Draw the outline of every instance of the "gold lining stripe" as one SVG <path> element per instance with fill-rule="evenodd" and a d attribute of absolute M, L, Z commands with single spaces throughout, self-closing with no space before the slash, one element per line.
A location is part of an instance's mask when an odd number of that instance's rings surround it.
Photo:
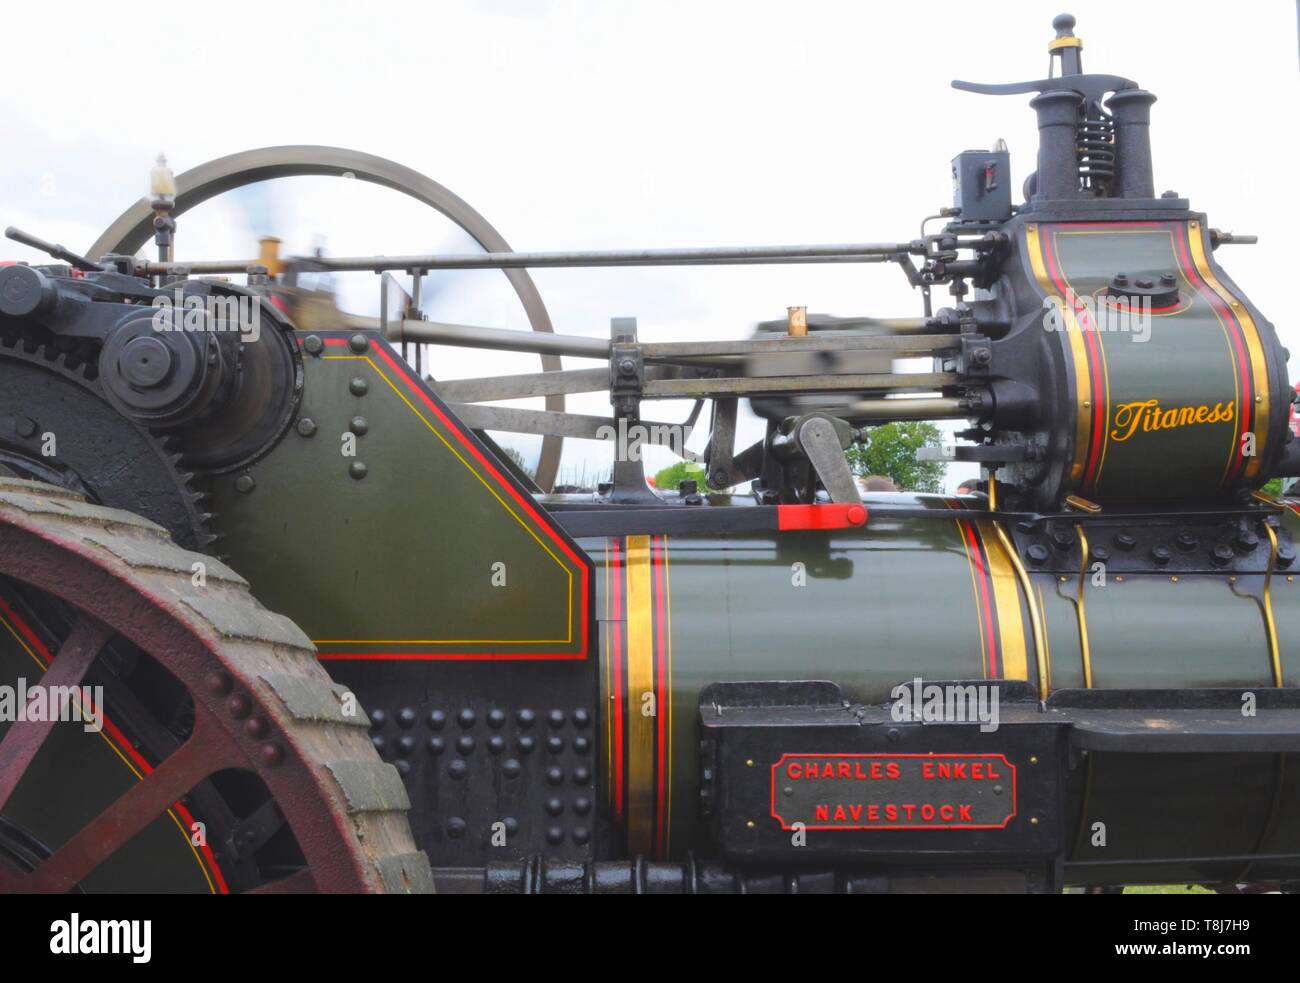
<path fill-rule="evenodd" d="M 653 626 L 653 602 L 650 536 L 627 536 L 626 562 L 627 702 L 627 811 L 628 849 L 632 854 L 649 853 L 653 847 L 654 791 L 654 752 L 656 716 L 646 714 L 645 694 L 654 694 Z M 652 706 L 656 715 L 661 708 Z"/>
<path fill-rule="evenodd" d="M 1002 658 L 1001 675 L 1007 679 L 1028 680 L 1028 661 L 1022 609 L 1014 569 L 1009 561 L 1005 547 L 999 544 L 994 522 L 984 521 L 979 523 L 981 538 L 986 545 L 993 598 L 996 609 Z"/>
<path fill-rule="evenodd" d="M 1271 600 L 1271 581 L 1276 565 L 1278 550 L 1278 538 L 1271 525 L 1265 523 L 1264 527 L 1269 537 L 1271 549 L 1269 562 L 1265 576 L 1261 608 L 1264 618 L 1269 648 L 1270 659 L 1275 685 L 1279 688 L 1283 686 L 1283 672 L 1280 660 L 1280 653 Z"/>
<path fill-rule="evenodd" d="M 1041 291 L 1055 302 L 1065 328 L 1075 373 L 1076 426 L 1074 459 L 1071 465 L 1071 482 L 1077 485 L 1084 473 L 1087 449 L 1094 409 L 1090 405 L 1091 378 L 1083 338 L 1075 315 L 1056 291 L 1046 268 L 1038 224 L 1026 224 L 1026 249 L 1035 278 Z"/>
<path fill-rule="evenodd" d="M 1000 523 L 992 523 L 993 527 L 1008 559 L 1011 563 L 1025 598 L 1030 620 L 1034 643 L 1040 700 L 1046 700 L 1050 692 L 1050 667 L 1040 612 L 1035 603 L 1032 583 L 1008 536 Z"/>
<path fill-rule="evenodd" d="M 1048 50 L 1053 51 L 1065 48 L 1075 48 L 1082 49 L 1083 45 L 1081 39 L 1075 36 L 1057 37 L 1050 42 L 1049 41 Z"/>
<path fill-rule="evenodd" d="M 1199 222 L 1191 221 L 1188 225 L 1188 239 L 1194 263 L 1199 274 L 1209 287 L 1226 304 L 1240 325 L 1250 361 L 1256 400 L 1254 411 L 1255 454 L 1246 460 L 1245 477 L 1252 478 L 1258 475 L 1265 447 L 1270 409 L 1270 389 L 1266 362 L 1257 326 L 1244 303 L 1225 288 L 1214 275 L 1205 252 Z"/>
<path fill-rule="evenodd" d="M 1081 549 L 1081 557 L 1077 596 L 1075 600 L 1079 630 L 1084 681 L 1085 688 L 1092 688 L 1092 671 L 1089 636 L 1087 627 L 1085 607 L 1085 582 L 1089 552 L 1089 544 L 1082 525 L 1076 524 L 1076 529 Z"/>

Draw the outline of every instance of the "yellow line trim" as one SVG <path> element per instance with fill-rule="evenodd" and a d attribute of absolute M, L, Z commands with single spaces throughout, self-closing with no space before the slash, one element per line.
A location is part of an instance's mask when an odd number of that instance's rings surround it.
<path fill-rule="evenodd" d="M 1071 482 L 1076 485 L 1082 478 L 1086 463 L 1086 451 L 1095 407 L 1090 406 L 1091 379 L 1084 342 L 1075 312 L 1070 310 L 1057 292 L 1046 269 L 1039 227 L 1035 222 L 1026 225 L 1026 250 L 1039 288 L 1048 297 L 1053 299 L 1063 322 L 1069 345 L 1075 376 L 1076 425 L 1074 458 L 1071 464 Z"/>
<path fill-rule="evenodd" d="M 567 581 L 568 599 L 566 609 L 570 616 L 566 619 L 567 637 L 560 639 L 537 639 L 515 640 L 473 639 L 439 640 L 423 639 L 312 639 L 315 645 L 345 644 L 537 644 L 570 643 L 573 639 L 573 573 L 536 533 L 521 516 L 517 514 L 484 477 L 462 456 L 458 450 L 397 387 L 368 355 L 323 356 L 326 361 L 364 361 L 389 387 L 498 502 L 564 571 Z"/>
<path fill-rule="evenodd" d="M 1278 549 L 1278 541 L 1276 533 L 1269 524 L 1265 523 L 1265 530 L 1269 536 L 1271 551 L 1265 578 L 1261 608 L 1264 618 L 1269 648 L 1270 659 L 1275 685 L 1279 688 L 1283 686 L 1283 675 L 1277 631 L 1273 613 L 1271 597 L 1271 583 L 1276 564 Z"/>
<path fill-rule="evenodd" d="M 1002 676 L 1008 679 L 1028 680 L 1028 660 L 1020 595 L 1013 567 L 1010 563 L 1004 546 L 999 543 L 992 521 L 979 522 L 980 534 L 987 548 L 994 605 L 996 609 L 1002 655 Z M 1026 597 L 1027 603 L 1032 606 L 1032 598 Z"/>
<path fill-rule="evenodd" d="M 1081 556 L 1077 595 L 1075 600 L 1080 638 L 1081 654 L 1085 688 L 1092 689 L 1093 683 L 1089 635 L 1087 627 L 1085 605 L 1085 583 L 1089 553 L 1089 544 L 1082 525 L 1075 524 L 1081 550 Z"/>
<path fill-rule="evenodd" d="M 1213 273 L 1206 255 L 1199 222 L 1188 222 L 1188 237 L 1194 264 L 1201 276 L 1214 293 L 1230 308 L 1240 324 L 1250 360 L 1256 398 L 1254 435 L 1256 439 L 1255 454 L 1246 461 L 1245 472 L 1246 478 L 1254 478 L 1258 474 L 1264 452 L 1269 420 L 1270 392 L 1267 364 L 1260 340 L 1258 328 L 1244 303 L 1225 288 Z M 1243 410 L 1238 397 L 1239 413 Z"/>
<path fill-rule="evenodd" d="M 653 845 L 654 800 L 653 795 L 655 721 L 661 707 L 650 703 L 655 715 L 645 714 L 645 694 L 654 694 L 653 649 L 653 594 L 649 536 L 627 536 L 626 564 L 627 572 L 627 741 L 628 745 L 627 808 L 628 848 L 632 854 L 651 852 Z"/>
<path fill-rule="evenodd" d="M 995 522 L 993 526 L 1018 579 L 1025 598 L 1030 620 L 1034 643 L 1040 699 L 1046 700 L 1050 692 L 1050 667 L 1040 612 L 1034 601 L 1033 587 L 1028 575 L 1005 531 L 1000 524 Z"/>

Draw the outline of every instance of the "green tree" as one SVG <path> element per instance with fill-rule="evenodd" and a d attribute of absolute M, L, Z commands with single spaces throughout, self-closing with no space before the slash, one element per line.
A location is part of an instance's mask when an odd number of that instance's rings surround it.
<path fill-rule="evenodd" d="M 916 461 L 916 453 L 922 446 L 940 446 L 942 435 L 937 425 L 924 421 L 886 423 L 870 430 L 866 446 L 855 444 L 846 452 L 851 469 L 858 475 L 880 475 L 889 477 L 900 490 L 919 492 L 938 492 L 942 490 L 942 482 L 947 466 L 941 461 Z"/>
<path fill-rule="evenodd" d="M 686 460 L 681 460 L 657 472 L 654 477 L 655 487 L 660 490 L 668 491 L 678 489 L 683 480 L 696 480 L 700 489 L 704 490 L 706 485 L 705 478 L 705 470 L 703 466 Z"/>

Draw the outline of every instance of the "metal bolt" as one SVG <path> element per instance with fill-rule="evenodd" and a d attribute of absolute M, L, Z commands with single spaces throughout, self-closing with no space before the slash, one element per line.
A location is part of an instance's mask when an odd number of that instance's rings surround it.
<path fill-rule="evenodd" d="M 1027 552 L 1027 557 L 1034 565 L 1040 565 L 1047 561 L 1049 554 L 1047 548 L 1041 544 L 1036 543 L 1028 547 Z"/>
<path fill-rule="evenodd" d="M 317 431 L 317 425 L 310 417 L 303 417 L 298 422 L 296 426 L 297 432 L 304 437 L 312 437 Z"/>
<path fill-rule="evenodd" d="M 349 338 L 349 348 L 355 353 L 360 354 L 366 352 L 369 348 L 369 342 L 365 335 L 361 334 L 355 334 Z"/>
<path fill-rule="evenodd" d="M 368 390 L 368 384 L 366 380 L 357 376 L 351 380 L 349 384 L 349 389 L 352 395 L 359 397 L 367 394 Z"/>
<path fill-rule="evenodd" d="M 361 436 L 367 434 L 369 427 L 368 422 L 363 416 L 356 416 L 351 419 L 349 426 L 350 431 L 356 435 Z"/>
<path fill-rule="evenodd" d="M 304 342 L 304 348 L 309 354 L 318 355 L 323 351 L 324 345 L 322 340 L 318 335 L 308 335 Z"/>
<path fill-rule="evenodd" d="M 235 480 L 234 487 L 237 492 L 245 494 L 251 493 L 256 486 L 255 480 L 251 474 L 241 474 Z"/>
<path fill-rule="evenodd" d="M 30 438 L 34 436 L 37 430 L 37 424 L 29 418 L 20 416 L 16 420 L 15 424 L 17 433 L 21 438 Z"/>
<path fill-rule="evenodd" d="M 1168 547 L 1162 544 L 1158 544 L 1153 546 L 1150 552 L 1151 559 L 1158 565 L 1164 565 L 1168 563 L 1171 557 L 1171 552 Z"/>
<path fill-rule="evenodd" d="M 1126 532 L 1119 532 L 1113 538 L 1114 545 L 1123 550 L 1130 550 L 1134 548 L 1137 542 L 1135 537 Z"/>
<path fill-rule="evenodd" d="M 363 462 L 355 461 L 349 465 L 349 474 L 353 479 L 360 480 L 365 478 L 368 473 L 368 468 Z"/>

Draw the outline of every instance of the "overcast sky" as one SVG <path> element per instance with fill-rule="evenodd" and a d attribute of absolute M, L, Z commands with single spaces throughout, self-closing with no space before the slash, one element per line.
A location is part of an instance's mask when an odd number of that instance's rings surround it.
<path fill-rule="evenodd" d="M 1026 97 L 982 97 L 949 89 L 951 78 L 996 82 L 1043 78 L 1056 4 L 769 2 L 521 0 L 405 3 L 174 3 L 161 5 L 17 4 L 5 8 L 6 51 L 0 70 L 6 144 L 0 159 L 0 220 L 82 250 L 144 190 L 154 154 L 164 150 L 178 172 L 233 151 L 285 143 L 341 145 L 388 157 L 424 172 L 468 200 L 519 250 L 907 240 L 916 236 L 920 219 L 950 201 L 948 162 L 956 152 L 1007 139 L 1016 187 L 1031 168 L 1037 138 Z M 1292 0 L 1210 5 L 1081 0 L 1065 7 L 1077 16 L 1085 70 L 1125 75 L 1154 92 L 1153 139 L 1157 191 L 1176 189 L 1219 228 L 1260 235 L 1260 246 L 1221 249 L 1219 259 L 1295 350 L 1300 348 L 1293 286 L 1298 84 L 1296 5 Z M 894 267 L 836 265 L 723 269 L 541 270 L 534 274 L 558 332 L 606 335 L 610 316 L 637 315 L 643 339 L 737 338 L 794 304 L 834 314 L 913 315 L 920 303 Z M 440 217 L 387 192 L 319 178 L 281 196 L 249 194 L 198 208 L 180 219 L 178 256 L 191 259 L 252 255 L 255 232 L 276 232 L 297 250 L 320 244 L 336 254 L 464 249 Z M 445 274 L 428 312 L 434 318 L 527 327 L 500 273 Z M 446 353 L 432 369 L 441 378 L 536 370 L 533 357 Z M 374 277 L 345 287 L 354 307 L 377 306 Z M 595 466 L 597 444 L 568 450 L 568 471 Z M 607 412 L 604 395 L 570 399 L 575 410 Z M 39 255 L 6 241 L 0 255 L 32 261 Z M 680 420 L 681 407 L 656 407 L 646 415 Z"/>

